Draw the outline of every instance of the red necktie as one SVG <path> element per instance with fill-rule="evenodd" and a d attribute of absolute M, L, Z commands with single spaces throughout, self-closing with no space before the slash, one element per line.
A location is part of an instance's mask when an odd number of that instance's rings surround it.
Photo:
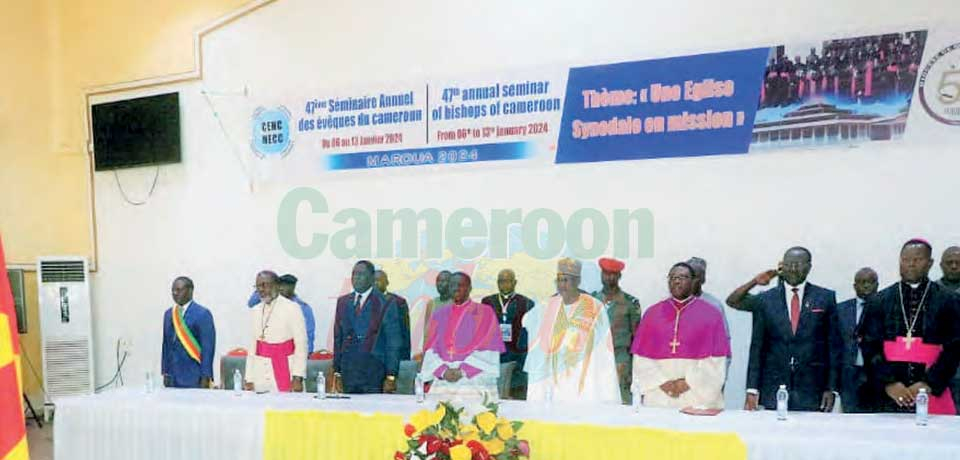
<path fill-rule="evenodd" d="M 792 290 L 793 294 L 790 305 L 790 310 L 791 322 L 792 330 L 794 334 L 796 333 L 799 321 L 800 313 L 800 300 L 798 294 L 798 288 L 794 287 Z"/>
<path fill-rule="evenodd" d="M 358 293 L 355 299 L 355 315 L 359 316 L 362 310 L 362 304 L 361 302 L 362 298 L 362 294 Z"/>

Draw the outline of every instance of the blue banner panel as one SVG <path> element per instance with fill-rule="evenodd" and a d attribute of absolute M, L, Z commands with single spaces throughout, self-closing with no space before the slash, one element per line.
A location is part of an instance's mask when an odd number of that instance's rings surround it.
<path fill-rule="evenodd" d="M 330 155 L 326 158 L 327 164 L 325 169 L 334 170 L 365 169 L 436 164 L 471 163 L 476 162 L 506 160 L 516 160 L 530 157 L 533 152 L 533 144 L 529 142 L 509 142 L 468 145 L 460 145 L 391 150 Z"/>
<path fill-rule="evenodd" d="M 746 50 L 576 68 L 570 70 L 561 126 L 556 163 L 569 163 L 746 153 L 749 148 L 756 110 L 758 106 L 765 63 L 769 47 Z"/>

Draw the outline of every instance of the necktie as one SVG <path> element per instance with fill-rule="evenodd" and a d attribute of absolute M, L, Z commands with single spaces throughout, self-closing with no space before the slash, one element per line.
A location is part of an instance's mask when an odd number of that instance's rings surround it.
<path fill-rule="evenodd" d="M 794 287 L 792 289 L 793 295 L 791 299 L 790 310 L 791 322 L 792 330 L 794 334 L 796 333 L 799 321 L 800 313 L 800 300 L 798 294 L 798 288 Z"/>
<path fill-rule="evenodd" d="M 362 305 L 361 301 L 362 299 L 362 294 L 358 293 L 357 293 L 354 300 L 354 306 L 355 314 L 358 315 L 361 313 Z"/>

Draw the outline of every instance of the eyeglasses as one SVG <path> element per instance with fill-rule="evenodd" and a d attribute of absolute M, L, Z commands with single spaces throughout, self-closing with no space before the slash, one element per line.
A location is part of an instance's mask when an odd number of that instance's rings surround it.
<path fill-rule="evenodd" d="M 789 263 L 783 263 L 782 266 L 783 269 L 793 270 L 797 270 L 805 268 L 810 263 L 806 262 L 791 262 Z"/>

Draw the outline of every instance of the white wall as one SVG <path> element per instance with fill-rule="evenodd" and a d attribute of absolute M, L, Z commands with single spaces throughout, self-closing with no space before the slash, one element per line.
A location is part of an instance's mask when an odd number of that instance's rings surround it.
<path fill-rule="evenodd" d="M 252 97 L 278 88 L 346 88 L 457 75 L 496 76 L 499 71 L 549 65 L 577 65 L 670 56 L 930 28 L 925 58 L 960 38 L 958 22 L 941 23 L 955 7 L 953 0 L 759 2 L 736 0 L 710 7 L 704 2 L 677 0 L 665 5 L 646 2 L 413 2 L 324 2 L 281 0 L 208 37 L 205 47 L 205 81 L 180 86 L 183 123 L 183 163 L 162 167 L 156 191 L 145 206 L 131 207 L 120 196 L 113 173 L 95 174 L 101 269 L 94 278 L 97 382 L 107 381 L 115 369 L 114 345 L 119 336 L 134 342 L 125 372 L 128 383 L 139 384 L 147 368 L 158 369 L 162 312 L 170 305 L 169 286 L 173 277 L 185 273 L 196 281 L 196 299 L 213 310 L 218 330 L 218 355 L 244 342 L 248 329 L 245 303 L 257 271 L 268 267 L 300 276 L 299 292 L 318 312 L 318 347 L 326 342 L 335 297 L 344 291 L 351 260 L 338 260 L 328 255 L 305 262 L 286 257 L 278 242 L 276 227 L 278 201 L 293 187 L 306 184 L 323 191 L 332 208 L 478 208 L 552 208 L 563 214 L 578 208 L 649 208 L 655 219 L 654 258 L 628 260 L 622 285 L 646 306 L 666 296 L 665 275 L 670 264 L 696 254 L 710 261 L 706 289 L 721 298 L 763 269 L 774 267 L 783 250 L 794 244 L 806 245 L 814 254 L 811 281 L 837 290 L 839 300 L 852 296 L 852 274 L 863 265 L 876 268 L 884 286 L 896 279 L 898 245 L 912 236 L 929 237 L 937 251 L 960 242 L 960 222 L 950 210 L 956 199 L 958 128 L 935 123 L 914 103 L 904 140 L 811 150 L 783 150 L 767 154 L 535 167 L 484 165 L 447 172 L 434 168 L 343 172 L 300 183 L 250 187 L 245 171 L 255 162 L 247 147 L 248 100 L 238 95 L 211 98 L 227 129 L 222 131 L 200 92 L 249 88 Z M 750 327 L 748 314 L 729 311 L 735 352 L 727 394 L 728 406 L 742 405 Z M 520 272 L 520 292 L 546 294 L 553 275 L 552 260 Z M 155 171 L 144 168 L 119 172 L 118 177 L 133 200 L 143 198 Z M 409 264 L 408 275 L 394 276 L 394 288 L 427 268 L 418 261 L 395 261 L 387 267 Z M 477 297 L 491 292 L 492 275 L 475 281 Z M 480 262 L 488 276 L 504 262 Z M 599 284 L 596 278 L 584 281 L 592 289 Z"/>

